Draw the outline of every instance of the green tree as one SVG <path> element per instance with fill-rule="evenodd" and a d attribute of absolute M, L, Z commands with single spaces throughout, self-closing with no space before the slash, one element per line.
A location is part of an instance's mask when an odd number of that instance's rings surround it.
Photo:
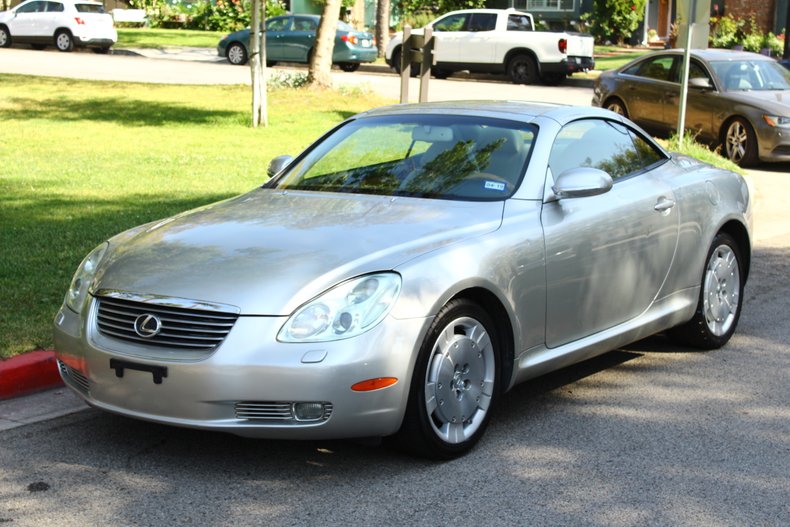
<path fill-rule="evenodd" d="M 626 39 L 630 38 L 644 17 L 646 0 L 594 0 L 592 13 L 581 16 L 590 24 L 590 30 L 598 42 L 602 43 L 608 41 L 615 43 L 622 44 Z"/>
<path fill-rule="evenodd" d="M 444 13 L 449 11 L 484 7 L 486 0 L 402 0 L 397 3 L 404 14 L 410 14 L 429 11 L 435 13 Z"/>

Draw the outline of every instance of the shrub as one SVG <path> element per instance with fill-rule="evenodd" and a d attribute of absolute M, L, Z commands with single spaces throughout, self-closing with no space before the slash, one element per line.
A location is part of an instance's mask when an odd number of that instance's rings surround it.
<path fill-rule="evenodd" d="M 643 20 L 646 0 L 594 0 L 592 12 L 582 15 L 582 20 L 590 25 L 590 30 L 597 42 L 602 43 L 608 42 L 621 44 L 632 36 L 639 24 Z"/>

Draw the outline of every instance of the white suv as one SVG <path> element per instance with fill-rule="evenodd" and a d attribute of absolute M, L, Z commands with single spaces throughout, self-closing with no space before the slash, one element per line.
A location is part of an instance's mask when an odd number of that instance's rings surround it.
<path fill-rule="evenodd" d="M 73 0 L 27 0 L 14 8 L 0 13 L 0 47 L 7 47 L 13 43 L 29 43 L 36 49 L 42 49 L 49 45 L 55 45 L 59 51 L 70 52 L 75 46 L 89 47 L 100 53 L 106 53 L 117 40 L 117 35 L 111 15 L 105 13 L 103 5 L 97 2 Z"/>

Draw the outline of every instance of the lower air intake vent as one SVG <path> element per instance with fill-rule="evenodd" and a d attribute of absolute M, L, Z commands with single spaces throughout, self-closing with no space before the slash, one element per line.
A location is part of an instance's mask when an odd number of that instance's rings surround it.
<path fill-rule="evenodd" d="M 332 403 L 322 402 L 254 402 L 244 401 L 235 404 L 235 410 L 236 418 L 245 420 L 275 423 L 327 421 L 332 413 L 333 407 Z"/>
<path fill-rule="evenodd" d="M 90 382 L 88 378 L 79 371 L 58 360 L 57 363 L 61 374 L 69 384 L 87 396 L 90 389 Z"/>

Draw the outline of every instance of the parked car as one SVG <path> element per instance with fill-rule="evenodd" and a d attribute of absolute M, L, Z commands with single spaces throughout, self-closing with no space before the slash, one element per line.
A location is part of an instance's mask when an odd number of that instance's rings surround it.
<path fill-rule="evenodd" d="M 53 44 L 59 51 L 66 52 L 72 51 L 74 47 L 88 47 L 99 53 L 107 53 L 117 40 L 117 35 L 111 15 L 106 14 L 102 3 L 76 0 L 28 0 L 7 11 L 0 12 L 0 47 L 7 47 L 15 43 L 31 44 L 34 49 L 42 49 Z"/>
<path fill-rule="evenodd" d="M 270 18 L 266 22 L 266 55 L 267 65 L 273 65 L 279 62 L 308 63 L 313 52 L 320 16 L 314 15 L 290 15 Z M 338 65 L 342 70 L 350 72 L 356 71 L 361 63 L 374 62 L 377 57 L 377 50 L 374 36 L 370 33 L 357 31 L 347 23 L 339 21 L 337 25 L 333 56 L 333 63 Z M 221 39 L 217 47 L 218 55 L 226 58 L 231 64 L 242 65 L 247 63 L 249 55 L 250 29 L 245 29 L 230 34 Z"/>
<path fill-rule="evenodd" d="M 714 49 L 692 50 L 691 57 L 686 118 L 686 127 L 698 135 L 699 139 L 712 145 L 722 145 L 722 153 L 735 163 L 745 166 L 761 161 L 790 161 L 790 73 L 771 58 L 750 52 Z M 677 130 L 682 59 L 682 50 L 670 50 L 651 54 L 635 60 L 616 70 L 604 72 L 595 82 L 592 104 L 603 107 L 624 115 L 654 133 L 664 135 Z"/>
<path fill-rule="evenodd" d="M 557 84 L 574 72 L 585 71 L 594 67 L 593 49 L 594 41 L 593 36 L 577 33 L 537 31 L 532 14 L 511 9 L 476 9 L 453 11 L 429 23 L 426 27 L 431 27 L 435 38 L 433 75 L 438 78 L 445 78 L 454 72 L 464 70 L 481 73 L 506 73 L 515 84 L 531 84 L 540 80 L 548 84 Z M 397 33 L 389 42 L 385 56 L 387 63 L 400 74 L 403 42 L 403 33 Z M 423 35 L 424 27 L 413 31 L 417 35 Z"/>
<path fill-rule="evenodd" d="M 603 109 L 511 102 L 449 102 L 381 108 L 347 119 L 294 159 L 282 155 L 270 163 L 271 180 L 246 194 L 131 229 L 99 244 L 80 264 L 53 325 L 58 364 L 65 383 L 93 406 L 113 413 L 160 423 L 269 438 L 309 439 L 383 436 L 431 458 L 451 458 L 465 453 L 478 441 L 501 394 L 521 382 L 667 329 L 676 341 L 708 350 L 725 345 L 737 327 L 750 266 L 752 220 L 749 187 L 741 176 L 666 151 L 626 118 Z"/>

